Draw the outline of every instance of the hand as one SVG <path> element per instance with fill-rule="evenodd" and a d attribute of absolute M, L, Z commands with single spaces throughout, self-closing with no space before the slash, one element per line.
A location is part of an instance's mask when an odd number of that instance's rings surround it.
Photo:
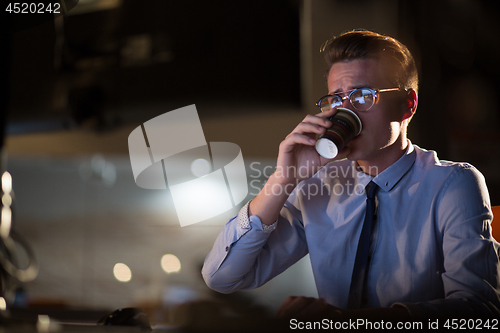
<path fill-rule="evenodd" d="M 301 297 L 290 296 L 285 300 L 277 311 L 276 316 L 281 319 L 307 319 L 311 320 L 315 319 L 319 320 L 328 319 L 340 320 L 343 315 L 342 310 L 329 304 L 324 300 L 320 298 L 315 298 L 299 296 Z"/>
<path fill-rule="evenodd" d="M 327 118 L 335 114 L 337 110 L 334 109 L 327 112 L 323 112 L 315 115 L 308 115 L 304 119 L 285 139 L 280 145 L 276 171 L 271 176 L 266 183 L 263 189 L 259 193 L 251 202 L 249 208 L 249 214 L 258 216 L 262 223 L 269 225 L 275 222 L 288 197 L 299 182 L 312 176 L 322 167 L 331 160 L 321 157 L 315 149 L 316 135 L 325 133 L 327 128 L 333 125 Z M 343 158 L 349 151 L 348 147 L 341 151 L 337 158 Z"/>
<path fill-rule="evenodd" d="M 292 183 L 296 184 L 302 180 L 310 178 L 313 175 L 322 167 L 333 159 L 327 159 L 318 154 L 315 148 L 316 139 L 316 135 L 324 134 L 332 124 L 328 119 L 336 113 L 336 108 L 326 112 L 322 112 L 315 115 L 307 115 L 304 119 L 280 144 L 275 176 L 281 179 L 281 184 L 288 184 Z M 345 147 L 336 158 L 338 159 L 346 156 L 349 150 Z"/>
<path fill-rule="evenodd" d="M 290 296 L 285 300 L 277 311 L 276 316 L 280 319 L 290 319 L 317 320 L 328 319 L 338 321 L 344 321 L 348 319 L 358 319 L 360 318 L 373 321 L 382 320 L 389 322 L 411 321 L 413 320 L 407 309 L 401 306 L 395 306 L 388 308 L 366 308 L 353 310 L 341 309 L 327 303 L 322 298 L 300 297 Z"/>

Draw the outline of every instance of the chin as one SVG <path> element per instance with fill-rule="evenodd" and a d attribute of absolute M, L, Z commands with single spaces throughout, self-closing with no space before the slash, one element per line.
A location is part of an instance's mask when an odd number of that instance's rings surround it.
<path fill-rule="evenodd" d="M 347 159 L 353 161 L 362 160 L 363 158 L 363 154 L 358 149 L 350 148 L 351 150 L 346 156 Z"/>

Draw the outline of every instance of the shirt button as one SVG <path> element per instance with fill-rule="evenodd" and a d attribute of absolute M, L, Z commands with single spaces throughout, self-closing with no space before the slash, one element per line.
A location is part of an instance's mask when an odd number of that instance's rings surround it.
<path fill-rule="evenodd" d="M 229 250 L 229 246 L 226 246 L 225 251 L 227 252 Z"/>

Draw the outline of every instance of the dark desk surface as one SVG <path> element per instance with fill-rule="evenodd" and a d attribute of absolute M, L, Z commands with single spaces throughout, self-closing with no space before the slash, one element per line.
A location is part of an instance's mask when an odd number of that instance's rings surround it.
<path fill-rule="evenodd" d="M 118 332 L 149 332 L 153 333 L 166 332 L 208 332 L 215 332 L 219 333 L 230 332 L 246 333 L 247 332 L 258 332 L 260 333 L 289 331 L 286 323 L 269 318 L 261 317 L 232 317 L 223 318 L 219 317 L 208 320 L 204 319 L 195 321 L 183 326 L 175 326 L 161 325 L 153 326 L 152 330 L 142 329 L 138 327 L 116 326 L 104 326 L 95 324 L 102 317 L 110 312 L 103 311 L 42 309 L 12 309 L 8 311 L 8 315 L 4 314 L 0 319 L 0 333 L 50 333 L 54 332 L 63 333 L 98 333 L 105 332 L 109 333 Z M 41 318 L 45 320 L 39 320 L 39 314 Z M 46 321 L 47 317 L 50 321 Z"/>

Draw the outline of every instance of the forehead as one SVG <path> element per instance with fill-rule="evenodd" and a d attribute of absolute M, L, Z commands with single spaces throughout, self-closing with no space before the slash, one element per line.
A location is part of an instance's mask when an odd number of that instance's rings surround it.
<path fill-rule="evenodd" d="M 329 93 L 341 92 L 363 87 L 378 88 L 390 88 L 391 83 L 388 79 L 381 61 L 377 59 L 368 58 L 370 59 L 357 59 L 334 63 L 331 68 L 328 77 L 328 89 Z"/>

